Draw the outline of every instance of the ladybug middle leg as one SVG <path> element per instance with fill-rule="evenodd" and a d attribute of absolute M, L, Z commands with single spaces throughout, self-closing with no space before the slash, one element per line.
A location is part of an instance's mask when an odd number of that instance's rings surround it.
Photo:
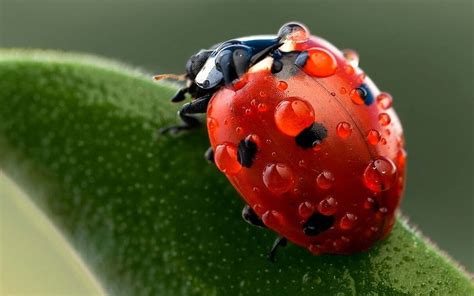
<path fill-rule="evenodd" d="M 258 216 L 252 209 L 250 206 L 247 205 L 243 208 L 242 213 L 242 218 L 248 223 L 254 226 L 263 227 L 261 228 L 266 228 L 265 224 L 263 222 Z M 287 239 L 283 237 L 278 237 L 275 241 L 272 247 L 267 256 L 268 258 L 271 262 L 275 262 L 275 259 L 276 253 L 279 247 L 283 247 L 287 245 Z"/>
<path fill-rule="evenodd" d="M 171 133 L 176 133 L 183 130 L 187 130 L 199 127 L 201 124 L 199 120 L 191 115 L 193 114 L 206 113 L 209 102 L 213 94 L 207 94 L 188 103 L 184 104 L 178 114 L 183 122 L 183 124 L 171 126 L 160 129 L 160 134 Z"/>

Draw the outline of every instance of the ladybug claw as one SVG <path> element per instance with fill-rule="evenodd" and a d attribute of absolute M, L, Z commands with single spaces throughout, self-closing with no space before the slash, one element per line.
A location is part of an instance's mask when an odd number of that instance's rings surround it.
<path fill-rule="evenodd" d="M 287 244 L 287 239 L 283 237 L 278 237 L 275 241 L 269 253 L 268 253 L 267 257 L 272 263 L 276 262 L 275 257 L 277 251 L 279 247 L 285 247 Z"/>

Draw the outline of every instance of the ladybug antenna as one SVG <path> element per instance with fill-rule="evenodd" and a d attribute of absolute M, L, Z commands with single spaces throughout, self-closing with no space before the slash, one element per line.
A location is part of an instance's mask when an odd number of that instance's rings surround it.
<path fill-rule="evenodd" d="M 182 81 L 186 80 L 186 75 L 184 74 L 179 75 L 173 74 L 159 74 L 161 75 L 157 75 L 153 76 L 153 78 L 156 82 L 157 81 L 165 79 L 169 79 L 173 80 Z"/>

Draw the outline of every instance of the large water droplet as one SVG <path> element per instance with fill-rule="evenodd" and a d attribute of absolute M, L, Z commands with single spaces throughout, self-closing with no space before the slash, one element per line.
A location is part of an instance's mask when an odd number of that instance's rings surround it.
<path fill-rule="evenodd" d="M 284 164 L 280 163 L 271 163 L 273 164 L 268 164 L 265 168 L 263 172 L 263 180 L 266 187 L 273 193 L 278 194 L 282 194 L 290 190 L 294 183 L 294 177 L 292 172 L 290 168 Z"/>
<path fill-rule="evenodd" d="M 352 126 L 350 123 L 346 122 L 341 122 L 337 125 L 336 129 L 337 135 L 342 138 L 344 139 L 350 136 L 352 132 Z"/>
<path fill-rule="evenodd" d="M 338 204 L 336 200 L 331 196 L 329 196 L 322 200 L 321 200 L 319 204 L 318 205 L 318 211 L 322 214 L 328 216 L 335 214 L 337 210 L 337 206 Z"/>
<path fill-rule="evenodd" d="M 315 119 L 314 112 L 311 106 L 305 101 L 296 97 L 292 97 L 287 99 L 280 102 L 277 107 L 274 115 L 274 119 L 276 124 L 280 131 L 287 135 L 292 136 L 296 136 L 303 130 L 308 127 L 313 123 Z"/>
<path fill-rule="evenodd" d="M 310 35 L 310 33 L 308 29 L 302 24 L 295 22 L 291 22 L 293 23 L 288 23 L 282 26 L 279 31 L 278 36 L 282 39 L 280 40 L 284 42 L 289 41 L 299 43 L 305 42 L 309 39 Z"/>
<path fill-rule="evenodd" d="M 394 163 L 389 159 L 384 157 L 380 157 L 370 162 L 365 170 L 363 176 L 365 186 L 374 192 L 379 192 L 389 190 L 395 182 L 397 174 L 397 169 Z"/>
<path fill-rule="evenodd" d="M 328 171 L 323 171 L 317 176 L 316 181 L 318 187 L 325 190 L 329 189 L 333 184 L 335 179 L 332 173 Z"/>
<path fill-rule="evenodd" d="M 359 56 L 357 52 L 353 50 L 349 49 L 345 49 L 341 52 L 343 52 L 343 55 L 347 62 L 353 67 L 358 67 L 359 63 Z"/>
<path fill-rule="evenodd" d="M 282 91 L 287 89 L 288 88 L 288 84 L 284 81 L 279 81 L 277 85 L 277 87 L 279 90 L 283 90 Z"/>
<path fill-rule="evenodd" d="M 229 143 L 225 143 L 216 147 L 214 156 L 215 162 L 218 168 L 223 172 L 228 175 L 235 175 L 240 171 L 242 167 L 238 161 L 237 156 L 237 149 L 235 145 Z"/>
<path fill-rule="evenodd" d="M 389 93 L 383 92 L 377 96 L 377 104 L 381 109 L 385 110 L 391 107 L 393 102 L 392 97 Z"/>
<path fill-rule="evenodd" d="M 367 137 L 367 141 L 372 145 L 377 145 L 380 141 L 381 137 L 380 133 L 376 130 L 373 129 L 369 131 Z"/>
<path fill-rule="evenodd" d="M 332 75 L 336 72 L 337 66 L 337 62 L 333 54 L 326 50 L 321 48 L 314 48 L 307 50 L 308 54 L 308 59 L 303 69 L 306 73 L 312 76 L 321 77 L 327 77 Z"/>

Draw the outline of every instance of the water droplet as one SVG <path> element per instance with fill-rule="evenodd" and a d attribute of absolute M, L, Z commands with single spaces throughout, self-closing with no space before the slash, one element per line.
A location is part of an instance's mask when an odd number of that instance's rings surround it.
<path fill-rule="evenodd" d="M 344 95 L 345 93 L 346 95 L 347 91 L 345 87 L 341 87 L 340 90 L 340 94 Z"/>
<path fill-rule="evenodd" d="M 322 250 L 320 245 L 314 244 L 310 244 L 312 245 L 309 245 L 308 249 L 311 253 L 315 255 L 319 255 L 322 254 Z"/>
<path fill-rule="evenodd" d="M 264 113 L 262 112 L 266 112 L 268 109 L 267 105 L 264 103 L 259 103 L 257 107 L 258 111 Z"/>
<path fill-rule="evenodd" d="M 304 160 L 300 160 L 298 163 L 299 166 L 303 168 L 306 167 L 306 164 Z"/>
<path fill-rule="evenodd" d="M 234 89 L 234 91 L 237 91 L 241 89 L 248 83 L 248 80 L 245 76 L 235 82 L 233 85 Z"/>
<path fill-rule="evenodd" d="M 344 71 L 347 73 L 345 74 L 352 75 L 356 72 L 355 71 L 354 67 L 350 66 L 352 65 L 345 65 L 344 67 Z"/>
<path fill-rule="evenodd" d="M 248 116 L 252 114 L 252 110 L 249 108 L 248 107 L 245 111 L 245 115 Z"/>
<path fill-rule="evenodd" d="M 254 193 L 259 193 L 260 191 L 261 190 L 257 187 L 253 187 L 252 190 Z"/>
<path fill-rule="evenodd" d="M 237 149 L 234 144 L 226 143 L 216 147 L 214 156 L 217 167 L 223 172 L 228 175 L 234 175 L 238 173 L 242 168 L 240 164 L 237 159 Z"/>
<path fill-rule="evenodd" d="M 298 208 L 298 213 L 301 218 L 306 219 L 311 216 L 314 212 L 314 207 L 310 202 L 306 201 L 306 202 L 301 203 Z"/>
<path fill-rule="evenodd" d="M 343 52 L 343 55 L 347 62 L 353 67 L 358 67 L 359 63 L 359 56 L 357 52 L 353 50 L 349 49 L 345 49 L 341 52 Z"/>
<path fill-rule="evenodd" d="M 335 179 L 332 173 L 328 171 L 323 171 L 317 176 L 316 181 L 318 187 L 322 189 L 326 190 L 332 187 L 333 183 L 334 183 Z"/>
<path fill-rule="evenodd" d="M 365 200 L 363 205 L 364 209 L 369 210 L 374 209 L 375 205 L 375 200 L 372 198 L 370 197 Z"/>
<path fill-rule="evenodd" d="M 262 205 L 260 204 L 255 204 L 253 207 L 253 209 L 258 216 L 259 214 L 259 216 L 263 215 L 266 211 Z"/>
<path fill-rule="evenodd" d="M 384 138 L 383 137 L 380 141 L 380 142 L 382 145 L 386 145 L 387 144 L 387 140 Z"/>
<path fill-rule="evenodd" d="M 318 205 L 318 211 L 322 214 L 328 216 L 335 214 L 337 210 L 337 206 L 338 204 L 336 200 L 331 196 L 329 196 L 322 200 L 321 200 L 319 204 Z"/>
<path fill-rule="evenodd" d="M 339 225 L 341 229 L 346 230 L 350 229 L 354 227 L 358 218 L 357 217 L 357 216 L 351 213 L 346 213 L 341 219 Z"/>
<path fill-rule="evenodd" d="M 270 192 L 277 194 L 282 194 L 290 190 L 294 183 L 294 179 L 293 174 L 290 168 L 284 164 L 280 163 L 275 163 L 277 164 L 271 163 L 273 164 L 268 164 L 265 168 L 263 172 L 263 180 L 265 185 Z"/>
<path fill-rule="evenodd" d="M 384 110 L 389 109 L 392 105 L 393 100 L 391 95 L 389 93 L 383 92 L 377 96 L 377 103 L 378 107 Z"/>
<path fill-rule="evenodd" d="M 288 84 L 284 81 L 279 81 L 277 85 L 277 87 L 279 90 L 283 90 L 282 91 L 287 89 L 288 88 Z"/>
<path fill-rule="evenodd" d="M 365 104 L 365 100 L 364 99 L 366 98 L 367 94 L 366 90 L 363 88 L 355 88 L 351 90 L 350 94 L 349 94 L 353 103 L 357 105 L 361 105 Z"/>
<path fill-rule="evenodd" d="M 292 42 L 301 43 L 305 42 L 309 39 L 310 33 L 308 29 L 302 24 L 294 22 L 290 23 L 288 23 L 282 26 L 279 31 L 278 35 L 281 39 L 283 42 L 288 41 Z"/>
<path fill-rule="evenodd" d="M 382 126 L 386 126 L 390 124 L 391 120 L 390 116 L 386 113 L 380 113 L 378 117 L 379 118 L 379 122 Z"/>
<path fill-rule="evenodd" d="M 250 103 L 251 106 L 254 107 L 258 104 L 257 103 L 256 99 L 252 99 Z"/>
<path fill-rule="evenodd" d="M 337 66 L 337 62 L 333 54 L 326 50 L 321 48 L 313 48 L 307 50 L 308 54 L 308 59 L 303 69 L 307 73 L 312 76 L 321 77 L 327 77 L 332 75 L 336 72 Z"/>
<path fill-rule="evenodd" d="M 314 112 L 311 106 L 306 102 L 301 99 L 294 97 L 286 99 L 280 102 L 276 108 L 274 116 L 275 122 L 280 131 L 289 136 L 294 136 L 298 135 L 301 131 L 308 127 L 313 123 L 315 119 Z"/>
<path fill-rule="evenodd" d="M 272 143 L 271 139 L 266 139 L 266 144 L 269 145 Z"/>
<path fill-rule="evenodd" d="M 386 215 L 384 214 L 388 213 L 388 208 L 384 207 L 381 207 L 379 210 L 379 211 L 382 215 Z"/>
<path fill-rule="evenodd" d="M 256 147 L 261 147 L 261 141 L 258 135 L 254 134 L 251 134 L 249 135 L 244 139 L 248 141 L 249 141 L 249 140 L 253 142 L 258 146 Z"/>
<path fill-rule="evenodd" d="M 236 129 L 235 130 L 238 135 L 242 135 L 243 133 L 243 128 L 241 127 L 236 127 Z"/>
<path fill-rule="evenodd" d="M 377 145 L 380 141 L 381 137 L 380 133 L 376 130 L 373 129 L 369 131 L 367 137 L 368 142 L 372 145 Z"/>
<path fill-rule="evenodd" d="M 387 129 L 383 132 L 388 136 L 392 135 L 391 134 L 391 131 L 388 129 Z"/>
<path fill-rule="evenodd" d="M 211 131 L 215 130 L 216 127 L 217 129 L 218 123 L 216 119 L 215 121 L 215 119 L 211 117 L 207 117 L 207 126 L 209 131 Z"/>
<path fill-rule="evenodd" d="M 262 90 L 259 92 L 259 96 L 263 98 L 267 96 L 266 92 Z"/>
<path fill-rule="evenodd" d="M 276 152 L 272 152 L 271 154 L 273 158 L 276 158 L 277 157 L 277 153 Z"/>
<path fill-rule="evenodd" d="M 380 157 L 370 162 L 365 170 L 363 176 L 365 186 L 374 192 L 379 192 L 389 190 L 395 182 L 397 173 L 397 169 L 394 163 L 389 159 L 384 157 Z"/>
<path fill-rule="evenodd" d="M 336 129 L 337 135 L 342 138 L 344 139 L 350 136 L 352 132 L 352 127 L 350 123 L 346 122 L 341 122 L 337 125 Z"/>
<path fill-rule="evenodd" d="M 286 224 L 285 221 L 285 220 L 282 214 L 275 210 L 267 210 L 262 216 L 262 220 L 264 224 L 271 228 L 273 227 L 273 228 Z"/>

